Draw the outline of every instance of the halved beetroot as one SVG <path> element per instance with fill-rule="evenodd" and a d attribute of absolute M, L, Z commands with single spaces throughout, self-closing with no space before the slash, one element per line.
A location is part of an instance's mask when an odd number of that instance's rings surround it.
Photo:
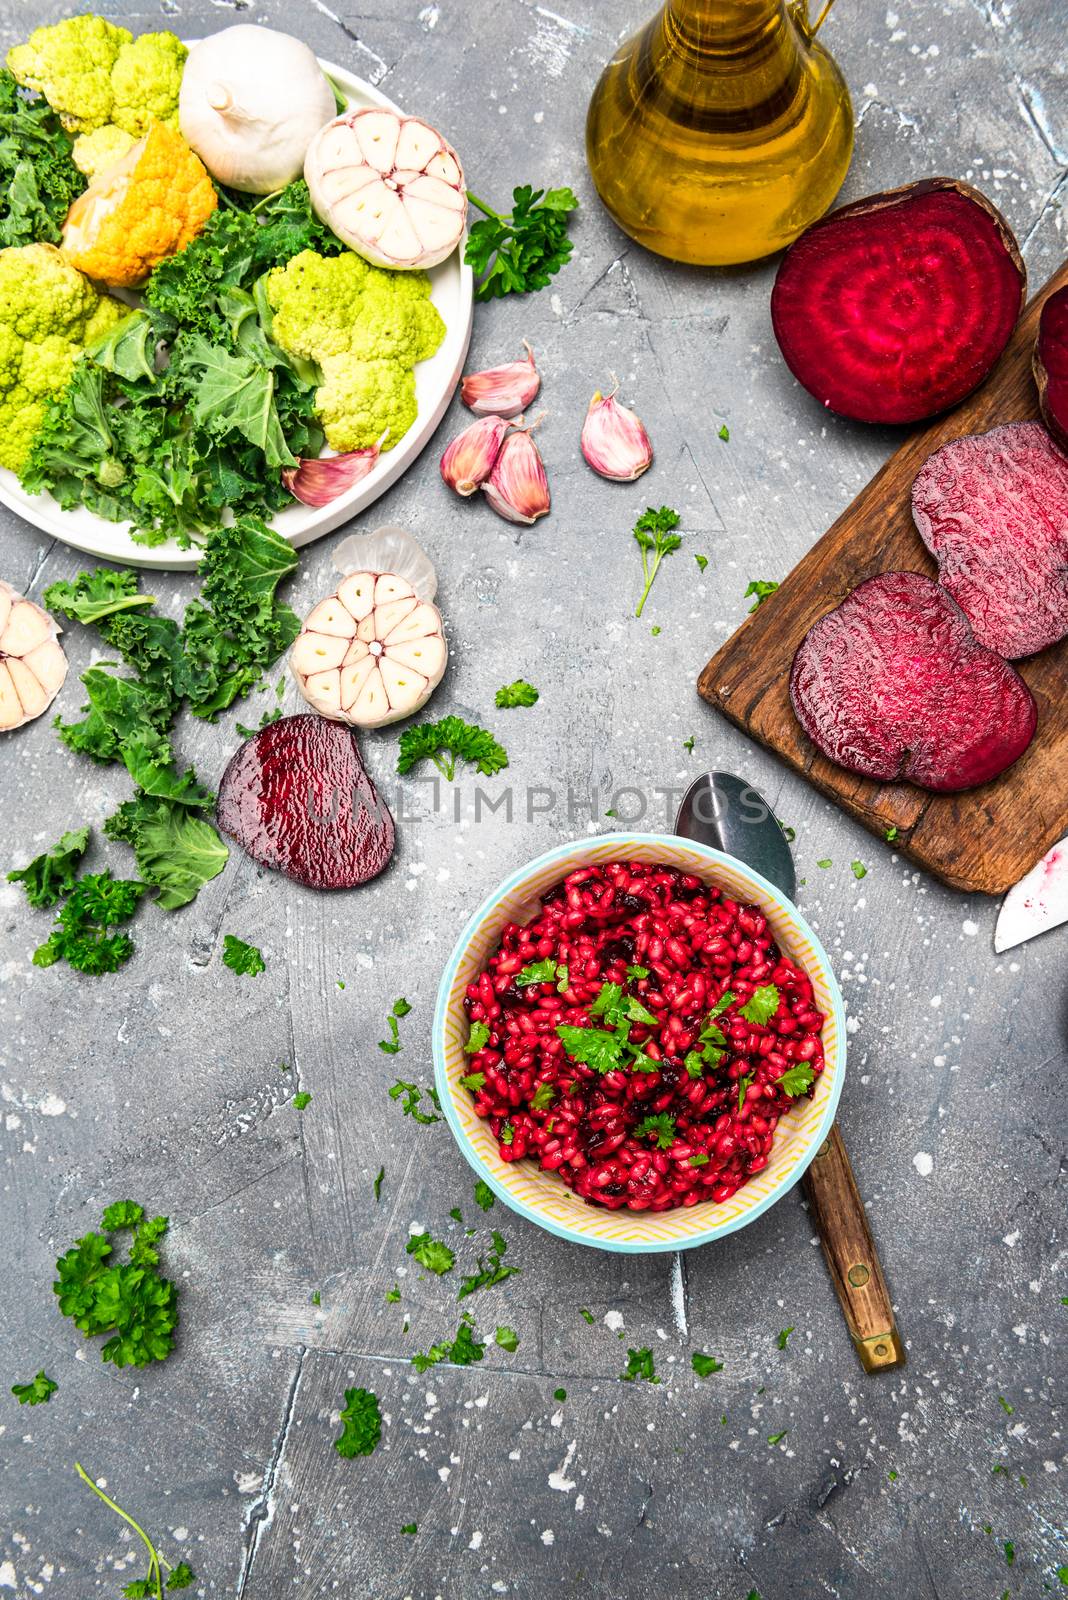
<path fill-rule="evenodd" d="M 1031 655 L 1068 634 L 1068 458 L 1058 449 L 1040 423 L 1003 424 L 982 434 L 958 437 L 928 457 L 915 480 L 912 493 L 913 516 L 922 539 L 939 563 L 939 581 L 966 613 L 978 642 L 1010 659 Z"/>
<path fill-rule="evenodd" d="M 1062 449 L 1068 450 L 1068 286 L 1049 296 L 1043 304 L 1033 359 L 1033 368 L 1043 420 L 1054 439 Z"/>
<path fill-rule="evenodd" d="M 257 862 L 318 890 L 353 888 L 381 873 L 394 853 L 395 823 L 364 767 L 354 733 L 348 727 L 311 713 L 287 717 L 268 725 L 239 747 L 227 766 L 218 790 L 217 819 L 220 827 Z"/>
<path fill-rule="evenodd" d="M 771 298 L 772 323 L 782 354 L 797 380 L 829 409 L 860 421 L 903 424 L 931 416 L 957 403 L 985 378 L 1002 352 L 1020 315 L 1027 276 L 1014 234 L 998 210 L 972 186 L 946 178 L 932 178 L 846 204 L 813 225 L 789 248 L 779 267 Z"/>
<path fill-rule="evenodd" d="M 1034 735 L 1038 713 L 1029 689 L 1012 666 L 976 642 L 963 612 L 935 581 L 916 572 L 886 572 L 864 582 L 808 631 L 794 658 L 789 687 L 795 712 L 809 737 L 834 763 L 879 781 L 907 780 L 940 793 L 969 788 L 995 777 L 1023 753 Z"/>

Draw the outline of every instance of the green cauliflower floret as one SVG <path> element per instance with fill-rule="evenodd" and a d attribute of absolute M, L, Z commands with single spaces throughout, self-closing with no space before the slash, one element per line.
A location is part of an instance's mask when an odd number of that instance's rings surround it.
<path fill-rule="evenodd" d="M 323 380 L 315 395 L 315 409 L 331 447 L 340 452 L 367 448 L 381 439 L 383 451 L 390 448 L 407 432 L 416 418 L 417 408 L 414 371 L 397 361 L 386 359 L 355 361 L 347 356 L 327 356 L 322 360 Z"/>
<path fill-rule="evenodd" d="M 417 412 L 413 365 L 433 355 L 445 334 L 443 321 L 430 299 L 430 280 L 421 272 L 396 272 L 374 267 L 351 252 L 327 259 L 310 250 L 294 256 L 286 266 L 268 273 L 265 292 L 273 314 L 273 337 L 289 354 L 316 362 L 324 377 L 315 397 L 315 409 L 331 447 L 339 451 L 366 448 L 387 434 L 382 448 L 391 449 L 414 422 Z"/>
<path fill-rule="evenodd" d="M 111 76 L 114 105 L 111 119 L 121 130 L 138 138 L 144 134 L 153 120 L 164 122 L 178 129 L 178 101 L 187 48 L 173 33 L 164 31 L 142 35 L 120 48 Z"/>
<path fill-rule="evenodd" d="M 0 250 L 0 466 L 21 472 L 44 415 L 47 398 L 65 389 L 81 350 L 129 314 L 129 308 L 101 294 L 53 247 L 42 243 Z"/>
<path fill-rule="evenodd" d="M 108 123 L 99 128 L 76 137 L 73 144 L 72 159 L 79 170 L 91 178 L 97 173 L 111 166 L 124 157 L 135 142 L 133 136 L 112 123 Z"/>
<path fill-rule="evenodd" d="M 85 134 L 111 124 L 139 138 L 153 119 L 176 124 L 178 95 L 187 49 L 177 37 L 169 32 L 150 33 L 135 39 L 128 31 L 94 15 L 82 15 L 37 28 L 25 44 L 11 48 L 6 65 L 19 83 L 41 93 L 69 130 Z"/>

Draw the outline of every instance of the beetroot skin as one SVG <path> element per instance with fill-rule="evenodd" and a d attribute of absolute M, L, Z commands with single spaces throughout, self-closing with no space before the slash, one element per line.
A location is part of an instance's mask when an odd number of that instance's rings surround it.
<path fill-rule="evenodd" d="M 957 403 L 986 377 L 1002 352 L 1019 318 L 1027 278 L 1017 243 L 1005 219 L 985 197 L 967 184 L 935 177 L 853 202 L 815 223 L 788 250 L 779 267 L 771 298 L 772 323 L 782 354 L 795 378 L 824 406 L 847 417 L 874 423 L 908 423 L 932 416 Z"/>
<path fill-rule="evenodd" d="M 1043 421 L 1060 448 L 1068 451 L 1068 286 L 1049 296 L 1043 304 L 1033 360 L 1033 368 Z"/>
<path fill-rule="evenodd" d="M 1039 423 L 1014 423 L 953 440 L 929 457 L 915 479 L 912 494 L 913 517 L 922 539 L 939 564 L 939 581 L 963 609 L 979 642 L 1009 659 L 1031 655 L 1068 634 L 1068 460 Z"/>
<path fill-rule="evenodd" d="M 810 629 L 795 655 L 789 684 L 794 710 L 809 737 L 832 761 L 849 770 L 880 781 L 906 780 L 938 792 L 968 789 L 997 776 L 1026 750 L 1036 730 L 1037 712 L 1030 690 L 1011 666 L 975 640 L 965 615 L 939 584 L 922 574 L 888 571 L 864 582 Z"/>
<path fill-rule="evenodd" d="M 287 717 L 267 726 L 239 747 L 227 766 L 219 788 L 217 819 L 220 827 L 257 862 L 315 889 L 349 889 L 372 879 L 386 867 L 394 850 L 395 825 L 364 767 L 355 735 L 348 727 L 311 713 Z"/>

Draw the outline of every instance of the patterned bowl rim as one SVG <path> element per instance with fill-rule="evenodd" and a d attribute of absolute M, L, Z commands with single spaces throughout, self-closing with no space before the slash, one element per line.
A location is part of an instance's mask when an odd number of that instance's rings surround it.
<path fill-rule="evenodd" d="M 737 858 L 698 842 L 668 835 L 624 832 L 578 838 L 555 847 L 521 866 L 488 894 L 464 926 L 443 972 L 435 1007 L 433 1042 L 436 1088 L 448 1126 L 471 1168 L 509 1208 L 561 1239 L 619 1253 L 653 1253 L 692 1248 L 729 1235 L 759 1218 L 798 1182 L 829 1134 L 842 1091 L 846 1062 L 846 1017 L 840 990 L 824 947 L 795 905 L 765 878 Z M 510 1182 L 534 1172 L 539 1180 L 553 1180 L 526 1161 L 511 1164 L 486 1159 L 474 1144 L 465 1122 L 489 1129 L 475 1115 L 465 1092 L 466 1107 L 463 1115 L 449 1073 L 450 1046 L 448 1028 L 451 1009 L 467 1024 L 461 1008 L 465 983 L 457 983 L 460 968 L 476 938 L 507 898 L 554 864 L 573 870 L 585 857 L 599 852 L 602 860 L 628 858 L 636 848 L 640 859 L 654 849 L 675 866 L 680 852 L 707 864 L 714 883 L 716 868 L 745 880 L 755 903 L 775 914 L 775 933 L 780 943 L 784 924 L 795 938 L 787 942 L 807 944 L 805 967 L 823 987 L 830 1004 L 824 1028 L 825 1067 L 810 1103 L 819 1112 L 791 1149 L 789 1163 L 768 1187 L 747 1196 L 762 1174 L 740 1189 L 732 1200 L 740 1209 L 694 1232 L 692 1221 L 684 1235 L 671 1236 L 671 1219 L 693 1219 L 706 1212 L 714 1217 L 723 1209 L 711 1202 L 659 1213 L 602 1210 L 577 1201 L 575 1224 L 557 1220 L 510 1188 Z M 589 1231 L 599 1218 L 626 1219 L 633 1231 L 630 1237 L 602 1238 Z M 643 1236 L 643 1229 L 655 1221 L 661 1237 Z M 560 1179 L 553 1184 L 571 1195 Z"/>

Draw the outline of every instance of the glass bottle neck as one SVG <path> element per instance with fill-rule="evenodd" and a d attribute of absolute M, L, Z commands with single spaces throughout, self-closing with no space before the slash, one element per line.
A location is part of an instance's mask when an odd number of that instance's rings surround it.
<path fill-rule="evenodd" d="M 790 22 L 795 22 L 804 37 L 809 34 L 806 0 L 729 0 L 666 0 L 662 14 L 662 23 L 667 40 L 688 53 L 721 55 L 754 50 L 766 45 L 785 30 L 791 32 Z"/>

